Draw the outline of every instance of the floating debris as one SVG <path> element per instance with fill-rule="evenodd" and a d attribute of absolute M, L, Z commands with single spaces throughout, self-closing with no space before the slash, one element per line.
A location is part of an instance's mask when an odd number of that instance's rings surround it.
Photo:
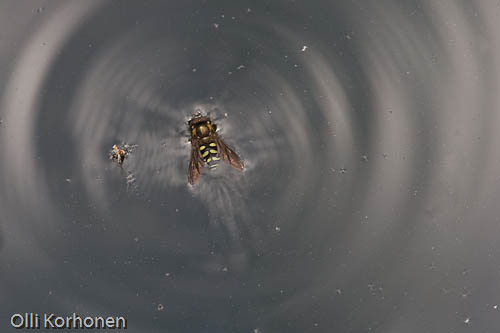
<path fill-rule="evenodd" d="M 159 311 L 163 311 L 164 309 L 164 305 L 160 303 L 160 304 L 157 305 L 157 310 Z"/>
<path fill-rule="evenodd" d="M 303 52 L 305 52 L 308 48 L 308 46 L 304 45 L 301 50 Z"/>

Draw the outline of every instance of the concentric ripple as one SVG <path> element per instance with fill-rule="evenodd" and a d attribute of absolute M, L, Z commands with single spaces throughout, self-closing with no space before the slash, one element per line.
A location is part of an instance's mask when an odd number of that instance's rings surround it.
<path fill-rule="evenodd" d="M 495 1 L 472 4 L 449 1 L 392 1 L 381 3 L 361 1 L 290 2 L 198 1 L 50 1 L 44 7 L 11 6 L 10 13 L 29 13 L 32 23 L 22 26 L 25 36 L 12 33 L 18 44 L 5 64 L 0 123 L 1 223 L 0 228 L 1 305 L 10 312 L 43 312 L 127 315 L 131 331 L 216 332 L 415 332 L 484 331 L 500 325 L 494 306 L 500 299 L 498 284 L 498 175 L 500 156 L 495 144 L 498 140 L 499 8 Z M 197 110 L 212 116 L 221 136 L 246 162 L 242 173 L 221 164 L 215 171 L 205 170 L 196 186 L 186 184 L 190 151 L 186 123 Z M 121 167 L 108 159 L 108 152 L 115 142 L 137 145 Z"/>

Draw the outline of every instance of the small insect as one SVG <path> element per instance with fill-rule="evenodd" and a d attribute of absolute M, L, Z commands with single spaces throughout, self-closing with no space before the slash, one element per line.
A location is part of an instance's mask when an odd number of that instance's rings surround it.
<path fill-rule="evenodd" d="M 191 157 L 188 172 L 188 181 L 193 186 L 197 181 L 205 164 L 211 169 L 217 167 L 217 162 L 221 159 L 228 163 L 232 167 L 238 170 L 243 170 L 244 166 L 243 162 L 237 154 L 230 148 L 223 141 L 216 132 L 217 127 L 209 117 L 203 116 L 198 112 L 188 123 L 191 135 L 190 141 L 191 143 Z"/>
<path fill-rule="evenodd" d="M 117 163 L 121 165 L 128 154 L 129 152 L 127 145 L 124 146 L 123 149 L 114 144 L 110 153 L 110 155 L 111 159 L 115 160 Z"/>

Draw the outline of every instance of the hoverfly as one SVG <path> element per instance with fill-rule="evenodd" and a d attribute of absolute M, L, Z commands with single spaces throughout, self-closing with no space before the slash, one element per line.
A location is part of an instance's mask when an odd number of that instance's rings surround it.
<path fill-rule="evenodd" d="M 110 153 L 110 158 L 114 160 L 119 164 L 121 165 L 128 154 L 129 152 L 128 147 L 123 147 L 123 149 L 119 147 L 115 144 L 115 146 L 114 144 Z"/>
<path fill-rule="evenodd" d="M 225 144 L 216 132 L 217 127 L 209 117 L 203 116 L 198 112 L 188 123 L 191 135 L 190 141 L 191 143 L 191 157 L 188 172 L 188 181 L 193 186 L 197 181 L 205 164 L 211 169 L 217 167 L 217 162 L 221 159 L 228 163 L 232 167 L 238 170 L 243 170 L 244 166 L 243 162 L 235 152 Z"/>

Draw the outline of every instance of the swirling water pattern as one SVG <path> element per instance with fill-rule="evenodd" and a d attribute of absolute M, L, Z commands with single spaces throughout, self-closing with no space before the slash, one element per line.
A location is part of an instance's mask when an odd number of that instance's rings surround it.
<path fill-rule="evenodd" d="M 130 331 L 145 332 L 432 332 L 491 331 L 500 328 L 498 274 L 498 207 L 500 156 L 497 151 L 499 50 L 498 18 L 500 11 L 497 1 L 468 2 L 450 1 L 331 1 L 213 2 L 201 1 L 97 1 L 3 2 L 0 13 L 2 29 L 0 136 L 0 212 L 0 297 L 2 330 L 13 312 L 43 312 L 127 315 Z M 221 136 L 242 155 L 247 169 L 241 174 L 222 165 L 215 172 L 205 172 L 196 187 L 187 186 L 186 175 L 190 149 L 184 124 L 197 109 L 216 117 Z M 120 169 L 108 159 L 107 152 L 116 141 L 138 145 Z"/>

